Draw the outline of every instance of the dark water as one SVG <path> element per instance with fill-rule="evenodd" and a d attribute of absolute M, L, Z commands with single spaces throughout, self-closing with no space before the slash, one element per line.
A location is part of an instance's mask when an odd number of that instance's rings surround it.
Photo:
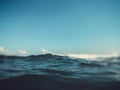
<path fill-rule="evenodd" d="M 24 57 L 10 56 L 0 56 L 0 90 L 120 90 L 120 59 L 119 57 L 107 58 L 95 60 L 75 59 L 69 58 L 69 57 L 47 54 L 45 55 L 41 55 Z"/>

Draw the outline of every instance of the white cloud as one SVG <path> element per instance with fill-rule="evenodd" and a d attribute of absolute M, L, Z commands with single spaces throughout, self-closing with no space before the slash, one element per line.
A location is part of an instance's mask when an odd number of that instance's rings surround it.
<path fill-rule="evenodd" d="M 18 52 L 13 50 L 12 51 L 3 47 L 4 46 L 0 46 L 0 54 L 5 55 L 24 55 L 22 56 L 28 55 L 28 52 L 24 50 L 18 50 Z"/>
<path fill-rule="evenodd" d="M 72 53 L 70 54 L 68 53 L 64 54 L 60 54 L 54 53 L 43 48 L 44 49 L 39 50 L 41 51 L 41 54 L 48 54 L 49 53 L 63 56 L 68 56 L 74 58 L 79 58 L 88 59 L 95 60 L 96 58 L 103 57 L 103 58 L 108 57 L 115 57 L 120 55 L 119 53 L 115 52 L 114 52 L 110 54 L 101 55 L 97 54 L 76 54 Z M 12 51 L 3 47 L 4 46 L 0 46 L 0 54 L 7 55 L 23 55 L 24 56 L 29 55 L 27 51 L 26 50 L 22 50 L 20 49 L 17 51 L 12 50 Z"/>
<path fill-rule="evenodd" d="M 13 55 L 13 52 L 7 49 L 2 46 L 0 46 L 0 54 L 9 55 Z"/>
<path fill-rule="evenodd" d="M 4 47 L 0 46 L 0 52 L 3 52 L 5 50 Z"/>
<path fill-rule="evenodd" d="M 54 53 L 43 48 L 43 49 L 40 50 L 42 54 L 48 54 L 49 53 L 54 54 Z"/>
<path fill-rule="evenodd" d="M 19 49 L 19 51 L 18 49 L 19 54 L 23 55 L 27 55 L 29 53 L 27 51 Z"/>
<path fill-rule="evenodd" d="M 88 59 L 92 59 L 92 60 L 102 57 L 100 58 L 113 57 L 120 56 L 116 53 L 112 53 L 112 54 L 101 55 L 97 54 L 67 54 L 67 56 L 75 58 L 79 58 Z"/>
<path fill-rule="evenodd" d="M 54 53 L 43 48 L 42 50 L 41 48 L 41 53 L 44 54 L 48 54 L 49 53 L 57 55 L 66 56 L 73 58 L 81 58 L 85 59 L 96 60 L 98 58 L 104 58 L 111 57 L 115 57 L 119 56 L 119 54 L 114 52 L 115 53 L 107 54 L 102 54 L 104 55 L 98 54 L 73 54 L 75 53 L 68 54 L 70 53 L 66 54 L 68 53 L 64 54 L 60 54 Z"/>
<path fill-rule="evenodd" d="M 67 56 L 74 57 L 74 58 L 78 58 L 91 59 L 95 59 L 99 56 L 98 55 L 94 55 L 82 54 L 67 54 Z"/>

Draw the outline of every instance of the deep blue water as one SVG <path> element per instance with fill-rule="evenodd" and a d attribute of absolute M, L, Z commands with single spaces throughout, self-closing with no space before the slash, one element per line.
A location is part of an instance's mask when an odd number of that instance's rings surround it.
<path fill-rule="evenodd" d="M 76 59 L 71 58 L 64 56 L 60 56 L 49 54 L 45 54 L 47 55 L 40 55 L 34 56 L 34 55 L 26 57 L 10 56 L 0 56 L 0 90 L 14 89 L 27 90 L 36 90 L 34 89 L 43 90 L 57 90 L 55 89 L 62 90 L 115 90 L 120 90 L 120 59 L 119 57 L 107 58 L 103 58 L 94 60 Z"/>

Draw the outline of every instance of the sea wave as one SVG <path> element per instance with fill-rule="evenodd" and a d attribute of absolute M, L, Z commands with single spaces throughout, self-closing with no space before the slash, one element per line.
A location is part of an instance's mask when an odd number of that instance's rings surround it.
<path fill-rule="evenodd" d="M 93 60 L 95 61 L 83 59 L 77 58 L 72 58 L 65 56 L 61 56 L 49 54 L 44 54 L 46 55 L 34 55 L 25 57 L 15 56 L 5 56 L 1 55 L 0 58 L 0 87 L 2 86 L 1 82 L 7 82 L 7 80 L 11 80 L 8 82 L 12 82 L 15 83 L 14 78 L 16 80 L 17 78 L 18 82 L 19 82 L 19 78 L 30 78 L 32 81 L 32 76 L 36 81 L 36 76 L 38 79 L 42 76 L 46 77 L 55 78 L 52 80 L 58 80 L 54 82 L 64 82 L 66 85 L 66 81 L 68 83 L 72 82 L 73 86 L 79 87 L 75 85 L 78 85 L 82 87 L 82 84 L 89 85 L 90 85 L 92 88 L 93 89 L 88 89 L 85 87 L 83 87 L 87 89 L 80 89 L 83 90 L 97 90 L 93 88 L 93 85 L 98 84 L 102 87 L 104 87 L 104 85 L 100 85 L 103 83 L 106 84 L 107 89 L 112 90 L 107 86 L 110 86 L 112 82 L 117 83 L 117 85 L 115 84 L 118 87 L 118 83 L 120 84 L 120 57 L 103 58 L 100 60 Z M 120 89 L 120 87 L 119 88 L 115 89 L 117 90 Z M 47 82 L 43 83 L 46 85 Z M 94 84 L 91 85 L 91 83 L 95 83 Z M 48 90 L 49 89 L 45 89 L 43 90 Z M 65 90 L 69 90 L 67 89 L 62 89 Z M 68 88 L 71 90 L 73 89 Z M 62 85 L 61 83 L 59 84 Z M 47 80 L 46 78 L 45 80 Z M 12 79 L 13 81 L 11 81 Z M 97 86 L 96 88 L 98 88 Z M 42 90 L 44 89 L 40 89 Z M 54 88 L 53 90 L 55 90 Z M 77 88 L 76 90 L 78 90 Z M 99 90 L 101 90 L 100 88 Z M 103 88 L 102 90 L 104 90 Z"/>

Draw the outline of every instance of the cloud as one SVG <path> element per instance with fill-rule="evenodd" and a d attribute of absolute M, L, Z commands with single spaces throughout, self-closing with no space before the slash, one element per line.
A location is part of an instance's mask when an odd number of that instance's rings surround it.
<path fill-rule="evenodd" d="M 98 57 L 97 55 L 93 55 L 83 54 L 67 54 L 67 56 L 74 57 L 75 58 L 79 58 L 90 59 L 94 59 Z"/>
<path fill-rule="evenodd" d="M 4 47 L 0 46 L 0 52 L 3 52 L 5 50 Z"/>
<path fill-rule="evenodd" d="M 92 60 L 102 57 L 100 58 L 113 57 L 120 56 L 116 53 L 112 53 L 112 54 L 101 55 L 97 54 L 67 54 L 67 56 L 75 58 L 79 58 L 88 59 L 92 59 Z"/>
<path fill-rule="evenodd" d="M 0 54 L 7 55 L 13 55 L 13 52 L 7 49 L 2 46 L 0 46 Z"/>
<path fill-rule="evenodd" d="M 48 54 L 49 53 L 62 56 L 67 56 L 73 58 L 79 58 L 91 60 L 96 60 L 98 58 L 104 58 L 111 57 L 115 57 L 119 56 L 119 54 L 114 52 L 110 54 L 76 54 L 72 53 L 70 54 L 68 53 L 64 54 L 60 54 L 54 53 L 43 48 L 42 50 L 41 48 L 41 53 L 44 54 Z"/>
<path fill-rule="evenodd" d="M 43 48 L 43 49 L 40 50 L 42 54 L 48 54 L 49 53 L 54 54 L 54 53 Z"/>
<path fill-rule="evenodd" d="M 24 55 L 22 56 L 28 55 L 28 52 L 24 50 L 21 50 L 21 49 L 17 51 L 12 50 L 12 51 L 3 47 L 4 46 L 0 46 L 0 54 L 3 55 Z"/>
<path fill-rule="evenodd" d="M 19 51 L 18 49 L 19 54 L 23 55 L 27 55 L 29 53 L 27 51 L 19 49 Z"/>

